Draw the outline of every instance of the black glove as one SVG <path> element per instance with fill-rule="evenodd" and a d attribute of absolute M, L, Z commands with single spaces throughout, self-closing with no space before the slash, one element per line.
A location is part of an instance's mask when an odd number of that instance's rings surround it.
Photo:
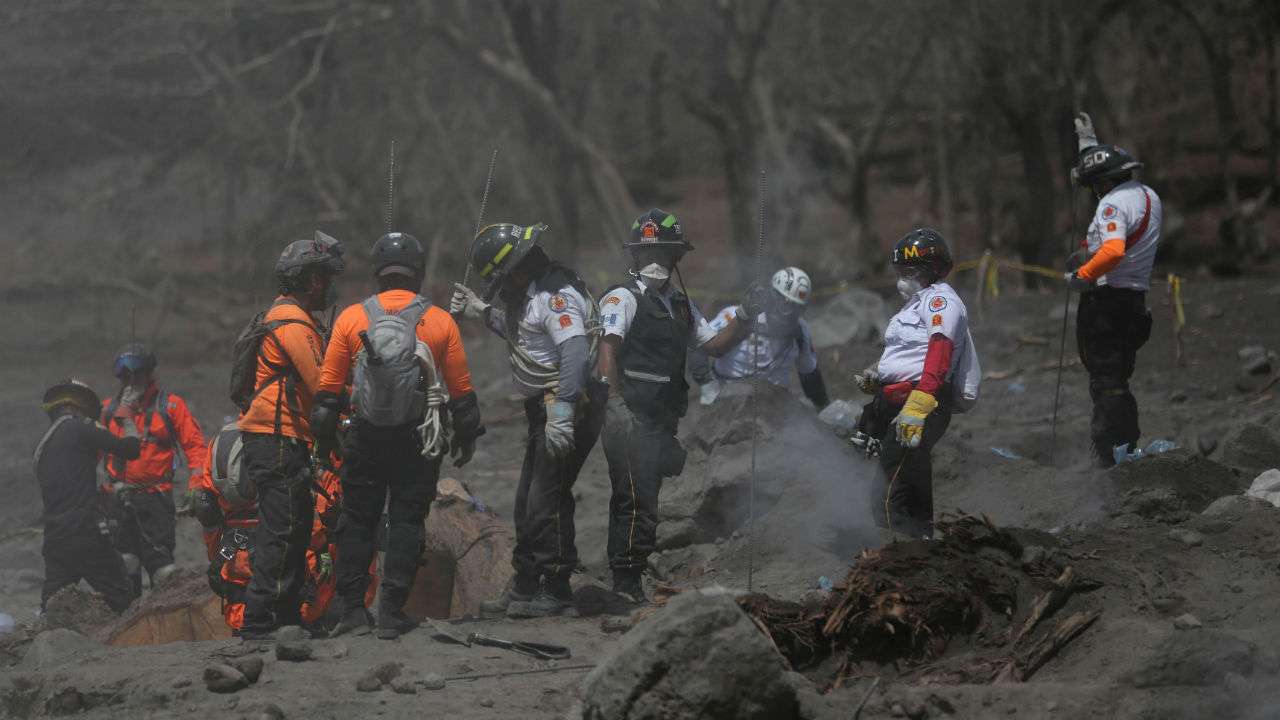
<path fill-rule="evenodd" d="M 225 521 L 225 516 L 218 503 L 215 494 L 206 489 L 200 489 L 193 493 L 191 505 L 191 513 L 205 529 L 210 529 L 222 526 Z"/>
<path fill-rule="evenodd" d="M 312 434 L 315 439 L 314 450 L 315 457 L 322 463 L 328 463 L 331 454 L 337 445 L 337 429 L 341 413 L 346 404 L 345 398 L 333 392 L 317 392 L 310 420 Z"/>
<path fill-rule="evenodd" d="M 477 395 L 473 391 L 451 401 L 447 405 L 450 415 L 453 433 L 450 454 L 454 461 L 454 467 L 461 467 L 469 462 L 474 452 L 476 440 L 485 434 L 486 430 L 482 424 Z"/>
<path fill-rule="evenodd" d="M 749 324 L 756 322 L 760 314 L 764 312 L 765 308 L 765 289 L 760 287 L 751 287 L 744 297 L 740 307 L 743 311 L 743 315 L 738 319 Z"/>

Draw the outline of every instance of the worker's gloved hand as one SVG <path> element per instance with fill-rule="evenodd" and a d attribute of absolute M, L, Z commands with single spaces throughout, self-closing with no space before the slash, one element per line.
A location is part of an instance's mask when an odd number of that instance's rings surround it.
<path fill-rule="evenodd" d="M 740 312 L 737 315 L 739 321 L 749 324 L 755 323 L 758 319 L 760 314 L 764 312 L 765 308 L 765 292 L 763 288 L 757 287 L 753 287 L 747 291 L 739 308 Z"/>
<path fill-rule="evenodd" d="M 471 460 L 475 450 L 476 438 L 472 437 L 459 438 L 455 436 L 450 449 L 450 456 L 453 460 L 454 467 L 459 468 L 463 467 Z"/>
<path fill-rule="evenodd" d="M 862 393 L 869 395 L 877 394 L 882 386 L 876 367 L 869 367 L 854 375 L 854 380 L 857 387 Z"/>
<path fill-rule="evenodd" d="M 1074 272 L 1063 273 L 1063 278 L 1067 283 L 1071 290 L 1081 292 L 1091 289 L 1094 284 L 1081 278 Z"/>
<path fill-rule="evenodd" d="M 634 420 L 633 414 L 620 395 L 611 395 L 607 402 L 605 420 L 606 428 L 612 431 L 628 432 L 632 427 Z"/>
<path fill-rule="evenodd" d="M 317 579 L 318 583 L 325 583 L 332 577 L 334 566 L 331 554 L 327 552 L 322 552 L 317 557 Z"/>
<path fill-rule="evenodd" d="M 486 303 L 471 289 L 460 283 L 455 283 L 455 289 L 450 302 L 450 313 L 454 315 L 460 314 L 471 319 L 483 321 L 485 316 L 485 311 L 489 309 L 490 305 Z"/>
<path fill-rule="evenodd" d="M 721 388 L 719 379 L 713 378 L 700 386 L 700 404 L 704 406 L 708 406 L 714 403 L 720 393 Z"/>
<path fill-rule="evenodd" d="M 938 404 L 936 399 L 930 394 L 917 390 L 913 390 L 908 397 L 905 404 L 894 420 L 896 440 L 902 445 L 908 448 L 916 448 L 920 446 L 923 436 L 924 427 L 928 415 L 936 409 Z"/>
<path fill-rule="evenodd" d="M 573 404 L 567 401 L 557 400 L 553 396 L 546 404 L 546 419 L 544 429 L 546 448 L 551 457 L 559 459 L 566 457 L 572 452 L 574 445 L 574 426 L 575 408 Z"/>
<path fill-rule="evenodd" d="M 1078 150 L 1082 152 L 1087 149 L 1099 145 L 1091 117 L 1086 112 L 1080 112 L 1075 116 L 1074 121 L 1075 132 L 1078 139 Z"/>

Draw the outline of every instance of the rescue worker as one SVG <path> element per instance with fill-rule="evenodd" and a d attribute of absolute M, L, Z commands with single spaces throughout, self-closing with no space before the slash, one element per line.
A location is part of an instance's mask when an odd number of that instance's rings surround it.
<path fill-rule="evenodd" d="M 477 439 L 484 431 L 461 337 L 454 319 L 418 294 L 425 274 L 425 253 L 422 244 L 411 235 L 394 231 L 377 239 L 370 253 L 379 292 L 339 314 L 325 358 L 312 424 L 317 431 L 318 454 L 335 445 L 338 418 L 349 403 L 345 388 L 350 382 L 352 422 L 342 441 L 344 503 L 339 521 L 337 575 L 342 617 L 330 635 L 338 636 L 350 631 L 367 632 L 371 622 L 362 602 L 370 582 L 369 570 L 385 502 L 388 526 L 377 626 L 378 638 L 394 639 L 418 625 L 402 611 L 419 566 L 424 545 L 424 522 L 436 490 L 442 458 L 438 445 L 439 407 L 432 395 L 445 389 L 421 392 L 420 381 L 429 373 L 446 387 L 452 428 L 451 452 L 458 468 L 470 460 Z M 406 381 L 401 377 L 403 352 L 416 358 L 412 379 Z"/>
<path fill-rule="evenodd" d="M 1087 259 L 1080 267 L 1063 275 L 1072 289 L 1080 292 L 1076 329 L 1078 352 L 1089 377 L 1089 389 L 1093 407 L 1090 433 L 1095 464 L 1108 468 L 1115 464 L 1115 448 L 1125 445 L 1134 450 L 1140 435 L 1137 403 L 1127 382 L 1134 372 L 1137 351 L 1149 339 L 1153 321 L 1145 300 L 1161 235 L 1162 201 L 1155 191 L 1135 179 L 1135 172 L 1144 166 L 1122 148 L 1098 143 L 1089 115 L 1082 113 L 1075 119 L 1081 159 L 1072 174 L 1080 185 L 1090 188 L 1099 202 L 1086 236 L 1080 243 Z"/>
<path fill-rule="evenodd" d="M 201 524 L 209 562 L 207 574 L 210 587 L 221 598 L 224 621 L 237 636 L 243 627 L 245 590 L 252 576 L 250 557 L 253 552 L 253 534 L 257 524 L 257 506 L 253 499 L 241 496 L 238 489 L 239 473 L 236 467 L 243 445 L 238 446 L 239 431 L 234 423 L 223 428 L 211 445 L 211 457 L 204 473 L 193 479 L 193 514 Z M 315 500 L 315 513 L 310 542 L 306 555 L 306 577 L 301 594 L 300 616 L 304 627 L 321 629 L 334 592 L 337 577 L 333 574 L 334 541 L 331 537 L 341 503 L 341 486 L 336 472 L 325 470 L 320 473 Z M 366 595 L 366 605 L 373 603 L 373 589 Z"/>
<path fill-rule="evenodd" d="M 83 381 L 68 379 L 50 387 L 44 394 L 42 405 L 52 424 L 33 451 L 33 470 L 41 489 L 44 528 L 42 551 L 45 567 L 45 577 L 41 594 L 41 611 L 54 593 L 83 579 L 102 595 L 110 608 L 117 613 L 124 611 L 136 597 L 120 556 L 112 545 L 105 520 L 100 511 L 96 466 L 102 453 L 125 461 L 138 459 L 142 444 L 137 436 L 118 437 L 94 420 L 100 412 L 101 403 L 95 392 Z"/>
<path fill-rule="evenodd" d="M 524 617 L 559 615 L 573 611 L 570 577 L 579 562 L 575 540 L 573 485 L 603 426 L 603 388 L 589 381 L 599 336 L 599 313 L 587 286 L 573 270 L 551 259 L 537 243 L 548 228 L 544 225 L 523 226 L 503 222 L 486 227 L 474 240 L 471 257 L 472 269 L 486 286 L 486 297 L 496 293 L 501 305 L 495 308 L 467 287 L 457 284 L 450 311 L 483 323 L 507 342 L 515 389 L 526 398 L 527 440 L 515 505 L 516 544 L 511 561 L 515 572 L 512 587 L 498 598 L 481 603 L 482 613 Z"/>
<path fill-rule="evenodd" d="M 126 461 L 116 456 L 108 458 L 104 465 L 110 483 L 102 489 L 114 497 L 118 520 L 116 543 L 137 594 L 141 592 L 141 570 L 145 568 L 151 588 L 155 587 L 175 571 L 176 520 L 173 493 L 173 475 L 184 457 L 192 475 L 200 475 L 207 462 L 207 449 L 202 431 L 183 398 L 160 387 L 155 378 L 157 355 L 141 343 L 129 343 L 116 354 L 112 372 L 121 382 L 116 396 L 105 401 L 101 409 L 101 421 L 115 436 L 140 438 L 141 454 L 136 460 Z"/>
<path fill-rule="evenodd" d="M 252 537 L 251 577 L 246 590 L 242 638 L 264 639 L 280 627 L 299 624 L 299 596 L 305 577 L 305 555 L 311 535 L 313 504 L 311 490 L 314 476 L 311 461 L 312 431 L 309 418 L 315 394 L 319 388 L 325 333 L 313 315 L 336 304 L 335 278 L 344 270 L 341 242 L 319 232 L 314 238 L 289 243 L 274 266 L 280 292 L 263 319 L 273 327 L 258 347 L 255 389 L 251 403 L 238 421 L 243 444 L 242 470 L 257 493 L 257 523 Z"/>
<path fill-rule="evenodd" d="M 722 383 L 748 380 L 757 373 L 770 383 L 786 388 L 794 371 L 798 376 L 801 390 L 820 412 L 830 401 L 808 326 L 802 315 L 809 301 L 811 282 L 807 273 L 797 267 L 787 267 L 779 270 L 772 276 L 769 289 L 764 294 L 762 310 L 758 313 L 755 333 L 742 338 L 730 351 L 710 363 L 711 377 L 707 378 L 700 392 L 702 404 L 709 405 L 720 395 Z M 720 311 L 709 323 L 715 331 L 723 330 L 744 306 L 731 306 Z M 750 327 L 748 323 L 741 323 L 742 328 Z"/>
<path fill-rule="evenodd" d="M 641 578 L 656 542 L 658 496 L 662 478 L 678 476 L 683 468 L 685 453 L 675 436 L 679 420 L 687 410 L 686 362 L 688 350 L 696 348 L 715 358 L 731 349 L 749 330 L 749 313 L 735 313 L 717 333 L 683 291 L 676 289 L 671 279 L 682 256 L 693 249 L 675 215 L 655 208 L 638 216 L 622 246 L 631 254 L 630 279 L 608 290 L 600 302 L 603 335 L 597 365 L 597 377 L 608 392 L 603 443 L 612 485 L 608 554 L 615 592 L 634 603 L 644 600 Z"/>
<path fill-rule="evenodd" d="M 910 231 L 893 246 L 892 265 L 897 275 L 897 290 L 906 303 L 890 320 L 884 334 L 885 348 L 877 364 L 854 377 L 860 389 L 874 398 L 864 408 L 860 429 L 879 441 L 879 479 L 873 499 L 874 517 L 880 526 L 916 537 L 931 538 L 933 529 L 932 449 L 949 426 L 955 402 L 957 371 L 965 357 L 977 358 L 968 332 L 967 309 L 954 289 L 944 281 L 954 263 L 944 238 L 936 229 L 921 228 Z M 968 366 L 976 368 L 976 360 Z"/>

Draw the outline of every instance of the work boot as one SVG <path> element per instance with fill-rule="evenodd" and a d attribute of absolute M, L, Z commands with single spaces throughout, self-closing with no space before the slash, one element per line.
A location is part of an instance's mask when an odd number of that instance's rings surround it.
<path fill-rule="evenodd" d="M 578 612 L 573 602 L 572 593 L 567 578 L 547 581 L 539 591 L 529 600 L 512 602 L 507 608 L 506 617 L 513 619 L 520 619 L 563 616 L 576 617 Z"/>
<path fill-rule="evenodd" d="M 329 638 L 335 638 L 350 632 L 357 636 L 367 635 L 374 623 L 371 614 L 363 607 L 357 607 L 344 612 L 341 618 L 329 634 Z"/>
<path fill-rule="evenodd" d="M 378 616 L 377 629 L 377 638 L 384 640 L 393 640 L 405 633 L 409 632 L 418 627 L 420 623 L 406 615 L 402 609 L 380 609 Z"/>
<path fill-rule="evenodd" d="M 641 581 L 641 576 L 636 573 L 615 573 L 612 591 L 629 604 L 644 604 L 646 600 Z"/>
<path fill-rule="evenodd" d="M 539 588 L 537 580 L 528 581 L 516 578 L 511 588 L 503 591 L 501 595 L 493 599 L 482 601 L 479 608 L 482 617 L 490 617 L 505 616 L 510 605 L 514 602 L 527 602 L 533 599 Z"/>

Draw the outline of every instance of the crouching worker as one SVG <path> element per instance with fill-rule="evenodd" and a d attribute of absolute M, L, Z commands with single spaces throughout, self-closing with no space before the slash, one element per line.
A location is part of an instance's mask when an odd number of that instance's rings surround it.
<path fill-rule="evenodd" d="M 419 567 L 424 545 L 424 522 L 435 493 L 444 451 L 451 451 L 458 467 L 469 461 L 483 428 L 458 327 L 446 311 L 434 306 L 419 293 L 425 272 L 425 252 L 418 239 L 395 231 L 380 238 L 370 252 L 379 291 L 339 314 L 325 357 L 312 420 L 317 457 L 326 457 L 336 443 L 339 415 L 349 403 L 344 390 L 349 383 L 352 424 L 342 440 L 342 481 L 344 501 L 339 521 L 336 568 L 342 616 L 331 635 L 368 631 L 370 621 L 363 602 L 370 583 L 369 569 L 383 508 L 387 505 L 388 527 L 377 628 L 380 639 L 394 639 L 418 625 L 402 611 Z M 445 448 L 445 419 L 451 420 L 451 447 Z"/>
<path fill-rule="evenodd" d="M 210 587 L 222 600 L 222 610 L 225 622 L 235 635 L 239 635 L 244 623 L 245 592 L 252 576 L 250 557 L 253 552 L 254 530 L 258 524 L 256 490 L 240 469 L 243 449 L 240 432 L 236 423 L 224 427 L 210 445 L 210 460 L 206 471 L 193 480 L 193 514 L 201 524 L 209 562 L 207 576 Z M 336 584 L 332 559 L 335 555 L 331 537 L 341 502 L 341 489 L 336 473 L 326 470 L 320 473 L 316 489 L 315 514 L 310 546 L 306 554 L 306 575 L 300 595 L 300 614 L 303 625 L 313 629 L 321 628 Z M 372 603 L 373 591 L 366 596 L 366 604 Z"/>
<path fill-rule="evenodd" d="M 124 461 L 138 459 L 142 445 L 137 437 L 118 437 L 95 421 L 101 407 L 99 397 L 86 383 L 70 378 L 53 386 L 44 393 L 42 407 L 53 422 L 34 450 L 33 465 L 42 494 L 44 530 L 42 553 L 45 565 L 45 578 L 41 595 L 42 611 L 54 593 L 83 579 L 102 595 L 110 608 L 118 613 L 126 610 L 136 596 L 126 574 L 123 562 L 113 545 L 100 509 L 96 467 L 101 453 Z"/>
<path fill-rule="evenodd" d="M 494 333 L 506 339 L 515 387 L 526 399 L 527 440 L 515 507 L 516 544 L 511 561 L 515 572 L 511 590 L 481 604 L 483 614 L 504 614 L 515 618 L 559 615 L 573 612 L 570 577 L 578 562 L 575 537 L 573 485 L 601 430 L 607 389 L 588 381 L 599 336 L 599 315 L 589 290 L 575 271 L 550 259 L 537 244 L 547 226 L 522 226 L 504 223 L 488 226 L 476 237 L 472 253 L 472 268 L 486 285 L 486 296 L 497 290 L 500 305 L 495 308 L 464 286 L 458 285 L 450 308 L 456 313 L 484 323 Z"/>
<path fill-rule="evenodd" d="M 889 322 L 885 332 L 885 348 L 878 364 L 855 377 L 860 389 L 874 398 L 864 409 L 860 429 L 879 442 L 880 482 L 873 500 L 873 515 L 880 526 L 916 537 L 931 537 L 933 529 L 932 449 L 947 430 L 953 410 L 963 410 L 976 401 L 980 368 L 968 328 L 966 308 L 954 289 L 944 281 L 953 264 L 946 242 L 937 230 L 925 228 L 913 230 L 896 243 L 891 261 L 898 276 L 897 287 L 906 304 Z"/>
<path fill-rule="evenodd" d="M 787 387 L 793 372 L 798 377 L 800 388 L 819 412 L 830 402 L 808 325 L 802 316 L 809 302 L 811 282 L 807 273 L 795 266 L 778 270 L 773 276 L 769 288 L 761 293 L 762 303 L 751 296 L 746 304 L 722 309 L 710 322 L 711 328 L 718 332 L 728 326 L 732 320 L 754 312 L 757 316 L 754 328 L 750 322 L 740 323 L 742 337 L 727 353 L 709 362 L 711 373 L 694 373 L 694 379 L 702 384 L 700 392 L 702 404 L 709 405 L 718 397 L 723 387 L 750 379 L 757 374 L 772 384 Z M 691 351 L 691 362 L 702 352 Z"/>

